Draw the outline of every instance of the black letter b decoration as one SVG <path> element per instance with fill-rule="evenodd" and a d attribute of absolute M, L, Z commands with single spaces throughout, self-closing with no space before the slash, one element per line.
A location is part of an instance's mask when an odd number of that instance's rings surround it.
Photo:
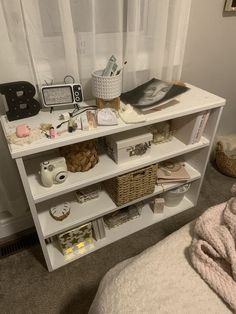
<path fill-rule="evenodd" d="M 0 84 L 0 93 L 4 95 L 8 106 L 8 110 L 6 113 L 8 120 L 11 121 L 29 117 L 38 114 L 41 108 L 40 104 L 37 100 L 33 98 L 36 92 L 35 87 L 31 83 L 24 81 L 19 81 L 17 82 L 13 82 L 2 84 Z"/>

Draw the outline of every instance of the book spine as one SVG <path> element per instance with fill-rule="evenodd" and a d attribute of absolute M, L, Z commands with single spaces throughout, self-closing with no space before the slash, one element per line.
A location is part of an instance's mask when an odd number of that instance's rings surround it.
<path fill-rule="evenodd" d="M 106 235 L 105 228 L 103 220 L 103 218 L 98 218 L 100 219 L 97 219 L 99 231 L 100 237 L 100 239 L 104 238 Z"/>
<path fill-rule="evenodd" d="M 93 231 L 94 231 L 94 235 L 96 240 L 101 239 L 100 233 L 99 229 L 98 220 L 94 220 L 92 223 Z"/>
<path fill-rule="evenodd" d="M 207 121 L 209 117 L 209 111 L 207 112 L 205 112 L 202 117 L 201 122 L 197 131 L 195 137 L 193 141 L 193 143 L 195 143 L 199 142 L 203 134 Z"/>
<path fill-rule="evenodd" d="M 196 137 L 196 135 L 199 129 L 202 119 L 204 114 L 199 114 L 196 118 L 193 129 L 192 130 L 191 136 L 188 144 L 194 144 L 194 141 Z"/>

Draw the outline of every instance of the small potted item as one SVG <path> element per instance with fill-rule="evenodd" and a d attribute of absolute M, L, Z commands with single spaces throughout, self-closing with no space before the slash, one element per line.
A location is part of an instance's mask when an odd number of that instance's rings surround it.
<path fill-rule="evenodd" d="M 116 58 L 113 56 L 111 56 L 104 70 L 97 70 L 92 73 L 92 92 L 94 97 L 96 97 L 96 103 L 99 109 L 108 108 L 112 108 L 118 111 L 120 107 L 120 100 L 119 96 L 121 95 L 122 87 L 122 69 L 117 70 L 118 66 L 116 62 Z"/>
<path fill-rule="evenodd" d="M 72 119 L 72 115 L 70 113 L 70 117 L 68 121 L 68 132 L 71 133 L 77 129 L 77 125 L 73 118 Z"/>

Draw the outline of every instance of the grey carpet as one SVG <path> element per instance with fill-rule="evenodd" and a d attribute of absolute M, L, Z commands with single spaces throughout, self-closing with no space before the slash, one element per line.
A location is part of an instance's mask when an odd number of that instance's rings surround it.
<path fill-rule="evenodd" d="M 99 282 L 105 273 L 112 267 L 119 262 L 135 255 L 159 241 L 188 222 L 200 215 L 206 208 L 226 200 L 231 196 L 230 192 L 230 188 L 235 181 L 235 179 L 222 175 L 210 164 L 207 169 L 200 196 L 198 203 L 196 207 L 169 219 L 134 234 L 86 256 L 62 268 L 50 273 L 46 269 L 40 247 L 38 245 L 1 260 L 0 261 L 0 313 L 5 314 L 65 314 L 76 313 L 82 314 L 87 313 L 96 292 Z"/>

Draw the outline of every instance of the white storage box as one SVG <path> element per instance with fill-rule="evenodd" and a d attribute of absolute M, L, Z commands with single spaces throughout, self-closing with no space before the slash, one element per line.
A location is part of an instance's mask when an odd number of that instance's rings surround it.
<path fill-rule="evenodd" d="M 118 164 L 126 162 L 144 157 L 147 157 L 150 153 L 151 144 L 152 138 L 152 134 L 145 129 L 135 129 L 137 130 L 132 130 L 108 136 L 106 139 L 107 151 L 110 157 Z"/>

